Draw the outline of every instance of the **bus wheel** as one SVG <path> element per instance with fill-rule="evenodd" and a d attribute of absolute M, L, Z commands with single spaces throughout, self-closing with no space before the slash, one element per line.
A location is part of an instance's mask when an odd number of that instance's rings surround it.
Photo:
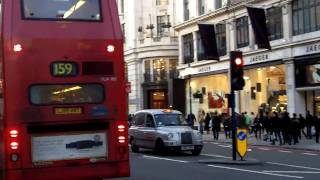
<path fill-rule="evenodd" d="M 135 153 L 139 152 L 139 148 L 136 144 L 135 146 L 134 140 L 132 137 L 130 140 L 131 148 L 132 152 L 137 152 Z"/>

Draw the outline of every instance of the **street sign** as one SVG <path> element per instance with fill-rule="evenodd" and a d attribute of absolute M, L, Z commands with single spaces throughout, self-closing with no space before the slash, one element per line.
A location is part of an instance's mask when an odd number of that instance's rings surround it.
<path fill-rule="evenodd" d="M 238 127 L 236 137 L 237 140 L 236 145 L 238 154 L 241 158 L 242 159 L 243 159 L 247 152 L 247 129 L 239 129 Z"/>

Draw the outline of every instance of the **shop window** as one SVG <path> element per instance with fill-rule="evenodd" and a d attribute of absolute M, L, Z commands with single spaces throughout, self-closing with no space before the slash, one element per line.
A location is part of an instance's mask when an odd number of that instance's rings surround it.
<path fill-rule="evenodd" d="M 244 89 L 241 93 L 241 100 L 240 98 L 241 106 L 241 112 L 254 112 L 255 114 L 259 112 L 268 113 L 274 111 L 278 112 L 282 112 L 287 110 L 287 101 L 285 75 L 285 65 L 278 65 L 274 66 L 271 66 L 254 69 L 244 70 L 244 78 L 246 82 Z"/>
<path fill-rule="evenodd" d="M 190 34 L 188 34 L 184 36 L 183 37 L 183 55 L 185 64 L 190 63 L 192 63 L 193 62 L 194 54 L 193 36 L 193 35 L 191 32 Z"/>
<path fill-rule="evenodd" d="M 249 45 L 249 36 L 248 21 L 248 17 L 246 16 L 244 17 L 243 17 L 236 19 L 236 30 L 237 48 L 241 48 Z"/>
<path fill-rule="evenodd" d="M 198 14 L 201 15 L 205 13 L 205 0 L 198 0 Z"/>
<path fill-rule="evenodd" d="M 189 0 L 184 0 L 184 19 L 185 21 L 189 20 L 190 16 L 189 18 L 190 15 L 189 14 Z"/>
<path fill-rule="evenodd" d="M 206 59 L 204 50 L 200 34 L 201 33 L 197 32 L 197 57 L 198 61 L 204 60 Z"/>
<path fill-rule="evenodd" d="M 302 34 L 319 30 L 320 28 L 320 1 L 316 0 L 294 0 L 292 5 L 293 21 L 293 34 L 296 35 Z"/>
<path fill-rule="evenodd" d="M 274 7 L 267 9 L 267 16 L 268 22 L 267 20 L 267 25 L 269 32 L 269 40 L 274 40 L 283 38 L 283 30 L 282 25 L 283 27 L 282 18 L 282 8 L 280 7 Z"/>
<path fill-rule="evenodd" d="M 168 5 L 169 1 L 170 0 L 156 0 L 156 5 L 160 6 L 161 5 Z"/>
<path fill-rule="evenodd" d="M 216 27 L 216 35 L 218 51 L 219 56 L 223 56 L 226 55 L 226 49 L 227 51 L 226 42 L 226 25 L 224 24 L 217 24 Z"/>

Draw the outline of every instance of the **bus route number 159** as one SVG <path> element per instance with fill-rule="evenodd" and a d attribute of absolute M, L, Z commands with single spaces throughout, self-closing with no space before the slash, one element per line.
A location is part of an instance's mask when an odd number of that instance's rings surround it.
<path fill-rule="evenodd" d="M 62 77 L 67 76 L 76 76 L 78 72 L 78 67 L 76 63 L 72 62 L 54 62 L 51 66 L 51 71 L 53 76 L 58 76 Z"/>

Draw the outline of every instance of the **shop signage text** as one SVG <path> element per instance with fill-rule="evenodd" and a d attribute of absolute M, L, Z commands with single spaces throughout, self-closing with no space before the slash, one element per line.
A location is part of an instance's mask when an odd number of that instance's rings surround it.
<path fill-rule="evenodd" d="M 313 45 L 306 46 L 306 52 L 309 53 L 320 51 L 320 44 L 311 44 Z"/>
<path fill-rule="evenodd" d="M 250 63 L 254 63 L 264 61 L 269 60 L 269 55 L 267 54 L 262 54 L 260 55 L 254 56 L 250 58 Z"/>
<path fill-rule="evenodd" d="M 210 66 L 204 66 L 206 67 L 202 67 L 198 69 L 198 73 L 203 73 L 213 71 L 213 68 Z"/>

